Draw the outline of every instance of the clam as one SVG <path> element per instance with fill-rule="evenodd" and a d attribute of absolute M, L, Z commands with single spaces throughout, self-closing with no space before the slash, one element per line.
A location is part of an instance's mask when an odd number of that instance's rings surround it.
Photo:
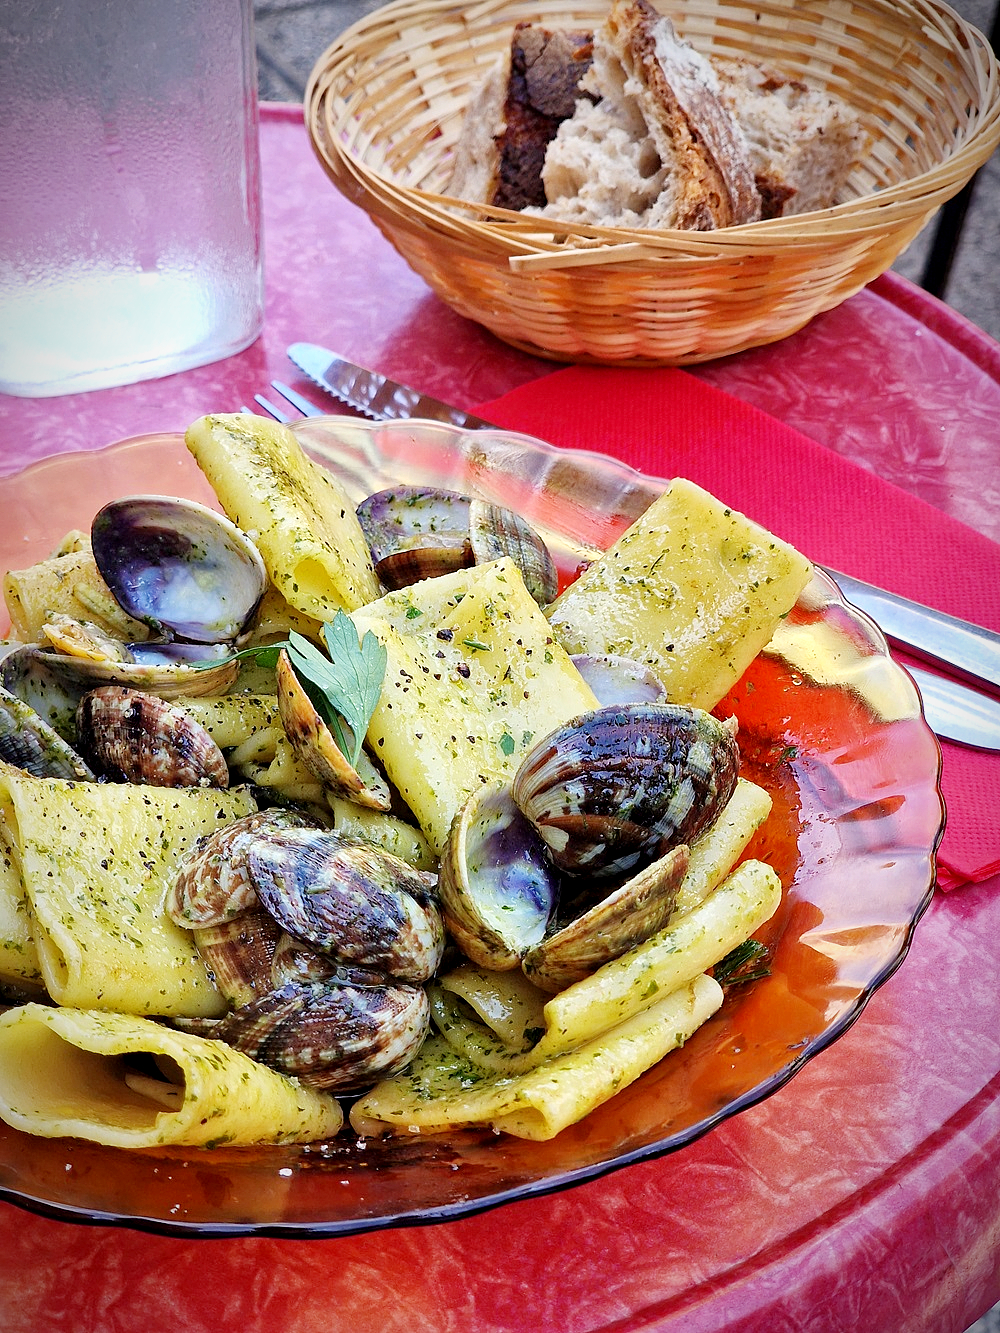
<path fill-rule="evenodd" d="M 593 691 L 601 706 L 667 702 L 666 688 L 646 665 L 631 658 L 612 654 L 578 654 L 571 656 L 571 660 L 583 678 Z"/>
<path fill-rule="evenodd" d="M 462 953 L 480 966 L 499 971 L 518 967 L 524 954 L 543 939 L 558 898 L 559 877 L 548 858 L 544 843 L 513 801 L 508 787 L 490 786 L 473 793 L 454 820 L 441 861 L 438 889 L 446 926 Z"/>
<path fill-rule="evenodd" d="M 434 974 L 444 952 L 444 930 L 440 913 L 431 896 L 436 876 L 413 868 L 399 858 L 363 841 L 348 841 L 326 831 L 290 829 L 272 832 L 249 843 L 246 868 L 260 902 L 289 934 L 328 955 L 341 965 L 367 967 L 404 981 L 421 984 Z"/>
<path fill-rule="evenodd" d="M 0 760 L 39 777 L 56 778 L 71 780 L 94 780 L 95 776 L 83 758 L 47 723 L 30 706 L 0 686 Z"/>
<path fill-rule="evenodd" d="M 154 695 L 109 685 L 86 693 L 79 704 L 76 718 L 78 746 L 104 776 L 115 781 L 162 787 L 210 787 L 225 789 L 229 784 L 229 773 L 224 754 L 204 726 L 179 707 Z"/>
<path fill-rule="evenodd" d="M 166 902 L 166 912 L 176 924 L 188 928 L 217 925 L 230 921 L 257 905 L 256 893 L 247 870 L 247 853 L 255 840 L 272 832 L 293 827 L 317 827 L 314 820 L 298 811 L 274 808 L 245 815 L 199 839 L 185 858 Z"/>
<path fill-rule="evenodd" d="M 312 984 L 319 982 L 331 982 L 363 986 L 380 986 L 386 983 L 386 975 L 374 969 L 359 967 L 347 967 L 336 964 L 332 959 L 282 931 L 271 961 L 271 978 L 272 988 L 279 988 L 289 982 Z"/>
<path fill-rule="evenodd" d="M 555 993 L 580 980 L 647 939 L 665 926 L 674 910 L 678 889 L 689 864 L 688 846 L 675 847 L 586 911 L 526 951 L 522 959 L 522 967 L 527 977 L 542 990 Z"/>
<path fill-rule="evenodd" d="M 468 521 L 468 499 L 458 493 L 433 487 L 397 486 L 369 495 L 357 508 L 357 516 L 368 541 L 376 574 L 387 589 L 395 589 L 425 578 L 453 572 L 473 564 Z"/>
<path fill-rule="evenodd" d="M 64 655 L 98 662 L 134 660 L 128 647 L 124 642 L 111 637 L 97 625 L 90 622 L 78 620 L 64 613 L 55 613 L 40 627 L 47 643 L 51 649 Z"/>
<path fill-rule="evenodd" d="M 267 912 L 260 908 L 251 906 L 232 919 L 210 925 L 195 927 L 193 933 L 198 952 L 217 989 L 231 1006 L 239 1007 L 274 989 L 273 962 L 284 934 Z"/>
<path fill-rule="evenodd" d="M 469 504 L 469 525 L 471 546 L 477 565 L 509 555 L 521 572 L 527 589 L 536 602 L 544 606 L 553 601 L 558 593 L 558 572 L 546 545 L 542 539 L 521 516 L 510 509 L 474 498 Z"/>
<path fill-rule="evenodd" d="M 145 691 L 166 699 L 222 694 L 234 683 L 239 673 L 239 664 L 223 649 L 190 645 L 125 645 L 127 658 L 97 658 L 66 654 L 35 644 L 24 644 L 7 654 L 0 663 L 0 682 L 7 690 L 30 705 L 64 738 L 71 741 L 75 734 L 75 711 L 84 694 L 96 688 L 113 685 Z"/>
<path fill-rule="evenodd" d="M 340 750 L 331 731 L 296 672 L 286 651 L 282 649 L 276 665 L 276 682 L 279 716 L 292 749 L 307 769 L 332 795 L 346 798 L 370 809 L 389 811 L 391 804 L 391 795 L 387 784 L 364 753 L 360 752 L 357 767 Z"/>
<path fill-rule="evenodd" d="M 307 984 L 289 982 L 233 1012 L 213 1026 L 211 1035 L 246 1053 L 259 1062 L 310 1085 L 338 1093 L 360 1091 L 382 1076 L 396 1072 L 412 1059 L 429 1031 L 429 1003 L 423 988 L 405 985 L 361 986 L 322 982 Z"/>
<path fill-rule="evenodd" d="M 444 489 L 401 485 L 369 495 L 358 507 L 357 513 L 371 550 L 376 573 L 384 586 L 392 590 L 420 580 L 508 556 L 517 564 L 533 597 L 543 605 L 555 599 L 558 587 L 557 569 L 543 540 L 521 517 L 510 509 Z"/>
<path fill-rule="evenodd" d="M 735 721 L 723 722 L 700 709 L 671 704 L 637 704 L 599 708 L 554 730 L 525 756 L 512 782 L 513 799 L 541 835 L 555 864 L 567 874 L 617 878 L 662 855 L 672 846 L 692 842 L 712 821 L 732 794 L 738 776 L 739 754 L 735 738 Z"/>
<path fill-rule="evenodd" d="M 91 527 L 93 557 L 104 580 L 121 607 L 135 619 L 149 626 L 158 637 L 198 643 L 230 643 L 238 639 L 249 623 L 268 583 L 262 556 L 249 538 L 224 516 L 196 502 L 154 495 L 135 495 L 111 502 L 97 513 Z"/>

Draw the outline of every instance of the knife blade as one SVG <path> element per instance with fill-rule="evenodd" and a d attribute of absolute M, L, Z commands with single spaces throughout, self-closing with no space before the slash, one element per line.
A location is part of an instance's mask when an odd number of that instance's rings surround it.
<path fill-rule="evenodd" d="M 499 428 L 474 414 L 444 403 L 376 372 L 357 365 L 328 350 L 314 344 L 298 342 L 288 346 L 287 355 L 313 382 L 345 404 L 375 420 L 430 419 L 470 430 Z"/>
<path fill-rule="evenodd" d="M 947 668 L 951 674 L 996 693 L 1000 691 L 1000 634 L 900 596 L 832 569 L 826 569 L 848 600 L 875 620 L 887 639 L 910 650 L 914 655 L 930 663 Z"/>
<path fill-rule="evenodd" d="M 911 666 L 908 670 L 916 683 L 921 695 L 926 722 L 938 736 L 975 749 L 1000 752 L 1000 700 L 968 688 L 953 680 Z"/>

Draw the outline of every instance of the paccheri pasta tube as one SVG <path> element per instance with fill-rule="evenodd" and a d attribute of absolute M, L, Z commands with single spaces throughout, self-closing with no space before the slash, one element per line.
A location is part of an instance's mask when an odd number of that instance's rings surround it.
<path fill-rule="evenodd" d="M 255 539 L 274 586 L 292 608 L 319 621 L 330 618 L 339 609 L 350 610 L 378 597 L 380 592 L 366 542 L 351 502 L 337 479 L 306 456 L 292 431 L 283 425 L 240 414 L 205 416 L 191 425 L 185 441 L 232 521 Z"/>
<path fill-rule="evenodd" d="M 722 1003 L 722 989 L 711 977 L 704 975 L 598 1037 L 521 1075 L 486 1077 L 438 1036 L 429 1039 L 406 1072 L 384 1081 L 354 1104 L 349 1118 L 357 1133 L 410 1132 L 440 1132 L 462 1126 L 485 1125 L 523 1138 L 546 1140 L 578 1121 L 627 1086 L 669 1052 L 680 1046 Z"/>
<path fill-rule="evenodd" d="M 270 1070 L 221 1042 L 182 1032 L 140 1017 L 29 1003 L 0 1017 L 0 1117 L 17 1129 L 46 1137 L 73 1136 L 116 1147 L 139 1148 L 173 1144 L 208 1147 L 307 1142 L 329 1138 L 340 1130 L 344 1117 L 336 1100 Z M 143 1073 L 143 1061 L 150 1063 L 153 1073 Z"/>
<path fill-rule="evenodd" d="M 0 812 L 3 816 L 3 833 L 19 871 L 46 991 L 59 1004 L 140 1014 L 202 1016 L 219 1015 L 225 1008 L 201 961 L 191 935 L 170 921 L 163 907 L 181 859 L 198 837 L 257 808 L 249 793 L 75 782 L 35 777 L 3 763 L 0 767 Z"/>

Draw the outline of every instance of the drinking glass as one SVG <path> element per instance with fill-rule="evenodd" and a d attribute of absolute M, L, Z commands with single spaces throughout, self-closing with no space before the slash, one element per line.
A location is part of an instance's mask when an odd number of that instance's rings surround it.
<path fill-rule="evenodd" d="M 257 106 L 252 0 L 0 0 L 0 391 L 21 396 L 49 396 L 155 378 L 226 357 L 251 344 L 262 325 L 262 257 Z"/>

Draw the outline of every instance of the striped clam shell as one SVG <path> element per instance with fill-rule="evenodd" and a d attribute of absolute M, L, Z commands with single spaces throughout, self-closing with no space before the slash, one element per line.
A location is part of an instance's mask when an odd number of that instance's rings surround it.
<path fill-rule="evenodd" d="M 229 786 L 229 773 L 224 754 L 206 729 L 183 709 L 155 695 L 116 686 L 103 686 L 84 695 L 77 709 L 77 737 L 80 750 L 100 773 L 111 780 L 163 787 L 197 786 L 224 789 Z"/>

